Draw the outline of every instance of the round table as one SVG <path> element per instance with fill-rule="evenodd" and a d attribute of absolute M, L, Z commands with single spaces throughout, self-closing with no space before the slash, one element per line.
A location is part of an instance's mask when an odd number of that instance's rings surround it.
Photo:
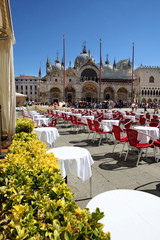
<path fill-rule="evenodd" d="M 51 149 L 46 152 L 48 153 L 52 152 L 56 156 L 54 157 L 59 158 L 59 162 L 63 178 L 64 178 L 70 173 L 76 176 L 82 180 L 83 181 L 85 181 L 91 178 L 92 174 L 91 170 L 91 166 L 94 162 L 88 150 L 83 148 L 78 147 L 67 146 L 63 147 L 60 147 Z"/>
<path fill-rule="evenodd" d="M 112 125 L 117 125 L 118 127 L 119 123 L 119 120 L 113 120 L 115 119 L 111 120 L 103 120 L 100 122 L 100 126 L 103 130 L 108 131 L 112 131 L 113 127 Z"/>
<path fill-rule="evenodd" d="M 96 196 L 87 204 L 87 208 L 89 208 L 91 212 L 95 211 L 96 207 L 99 207 L 100 211 L 104 212 L 105 217 L 99 221 L 104 224 L 103 232 L 111 232 L 111 239 L 114 240 L 160 240 L 160 229 L 159 225 L 160 213 L 160 198 L 154 195 L 140 191 L 132 190 L 128 190 L 114 190 L 102 193 Z"/>
<path fill-rule="evenodd" d="M 155 127 L 141 126 L 137 126 L 133 128 L 136 129 L 138 132 L 138 139 L 140 142 L 141 143 L 145 143 L 149 142 L 150 139 L 154 140 L 159 138 L 159 128 Z"/>
<path fill-rule="evenodd" d="M 60 147 L 48 150 L 47 153 L 51 153 L 52 152 L 55 156 L 55 157 L 59 159 L 59 163 L 61 171 L 62 177 L 65 178 L 67 183 L 67 175 L 70 173 L 79 178 L 84 182 L 85 181 L 89 179 L 90 181 L 90 198 L 92 198 L 92 183 L 91 179 L 92 175 L 91 167 L 94 162 L 88 150 L 78 147 L 67 146 L 63 147 Z"/>
<path fill-rule="evenodd" d="M 44 142 L 47 146 L 47 147 L 51 147 L 55 144 L 54 143 L 59 136 L 59 134 L 57 128 L 53 127 L 43 127 L 39 128 L 34 128 L 34 132 L 38 134 L 37 135 L 38 139 Z"/>
<path fill-rule="evenodd" d="M 82 123 L 87 124 L 87 119 L 94 120 L 94 116 L 90 115 L 88 116 L 82 116 L 81 119 Z"/>
<path fill-rule="evenodd" d="M 43 125 L 42 124 L 48 125 L 49 121 L 49 118 L 42 117 L 44 118 L 41 117 L 39 118 L 38 118 L 34 120 L 37 124 L 39 127 Z"/>

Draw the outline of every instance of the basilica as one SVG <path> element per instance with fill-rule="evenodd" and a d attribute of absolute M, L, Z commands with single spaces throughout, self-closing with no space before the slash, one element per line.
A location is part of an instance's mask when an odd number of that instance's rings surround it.
<path fill-rule="evenodd" d="M 108 100 L 117 101 L 131 101 L 132 93 L 133 81 L 135 80 L 132 74 L 132 64 L 129 59 L 125 59 L 118 62 L 114 59 L 113 64 L 110 64 L 109 60 L 107 55 L 105 63 L 96 63 L 94 58 L 91 55 L 90 50 L 87 51 L 86 46 L 84 45 L 81 53 L 76 57 L 74 62 L 74 66 L 71 66 L 71 61 L 68 68 L 65 69 L 64 59 L 61 63 L 58 57 L 58 55 L 53 66 L 47 57 L 46 68 L 46 75 L 42 77 L 40 72 L 38 76 L 42 78 L 39 85 L 39 100 L 42 102 L 49 102 L 49 103 L 58 101 L 73 102 L 85 101 L 90 102 L 103 102 Z"/>

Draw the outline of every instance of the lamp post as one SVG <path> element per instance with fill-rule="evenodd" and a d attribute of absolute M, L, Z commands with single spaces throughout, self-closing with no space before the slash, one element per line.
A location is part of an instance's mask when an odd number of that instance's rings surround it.
<path fill-rule="evenodd" d="M 134 98 L 133 93 L 133 78 L 134 64 L 134 41 L 133 43 L 132 56 L 132 78 L 131 91 L 131 100 L 133 103 Z"/>
<path fill-rule="evenodd" d="M 101 43 L 102 39 L 100 37 L 100 71 L 99 84 L 99 102 L 100 104 L 101 96 L 101 67 L 102 63 L 101 52 Z"/>

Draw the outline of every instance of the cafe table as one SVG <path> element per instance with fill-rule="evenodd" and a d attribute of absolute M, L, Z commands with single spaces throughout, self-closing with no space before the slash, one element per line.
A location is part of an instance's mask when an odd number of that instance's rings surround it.
<path fill-rule="evenodd" d="M 146 143 L 150 141 L 148 140 L 155 140 L 159 138 L 159 128 L 155 127 L 143 126 L 137 126 L 133 128 L 136 129 L 138 132 L 138 139 L 140 142 L 141 143 Z"/>
<path fill-rule="evenodd" d="M 38 127 L 41 127 L 43 125 L 41 124 L 48 125 L 50 119 L 48 118 L 42 117 L 44 118 L 41 117 L 39 118 L 38 118 L 34 120 L 37 124 Z"/>
<path fill-rule="evenodd" d="M 87 124 L 87 119 L 89 119 L 93 121 L 94 120 L 94 116 L 92 115 L 87 116 L 83 115 L 85 116 L 81 116 L 81 122 L 85 124 Z"/>
<path fill-rule="evenodd" d="M 34 128 L 34 132 L 38 134 L 37 135 L 38 139 L 42 141 L 46 144 L 47 148 L 54 146 L 54 143 L 59 136 L 59 134 L 57 128 L 53 127 L 42 127 L 40 128 Z"/>
<path fill-rule="evenodd" d="M 112 131 L 113 127 L 113 125 L 117 125 L 118 127 L 119 123 L 119 120 L 113 120 L 115 119 L 111 120 L 103 120 L 100 122 L 100 126 L 103 130 L 108 131 Z"/>
<path fill-rule="evenodd" d="M 160 198 L 152 194 L 140 191 L 123 189 L 113 190 L 101 193 L 90 200 L 86 207 L 92 212 L 96 211 L 97 206 L 101 212 L 104 212 L 104 217 L 99 221 L 104 224 L 103 232 L 110 232 L 111 236 L 111 240 L 160 240 L 160 229 L 159 225 L 160 213 Z"/>
<path fill-rule="evenodd" d="M 67 177 L 68 174 L 71 174 L 82 180 L 82 182 L 87 181 L 85 180 L 90 180 L 90 197 L 92 197 L 92 186 L 91 179 L 92 173 L 91 166 L 92 166 L 94 162 L 88 150 L 80 147 L 66 146 L 62 146 L 64 147 L 53 148 L 47 151 L 47 153 L 51 153 L 52 152 L 55 156 L 55 157 L 59 159 L 58 162 L 60 166 L 61 172 L 63 178 Z"/>

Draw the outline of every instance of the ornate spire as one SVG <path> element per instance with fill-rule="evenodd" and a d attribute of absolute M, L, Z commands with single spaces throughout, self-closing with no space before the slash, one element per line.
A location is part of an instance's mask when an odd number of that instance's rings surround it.
<path fill-rule="evenodd" d="M 114 68 L 115 70 L 116 66 L 116 61 L 114 57 L 113 69 Z"/>
<path fill-rule="evenodd" d="M 106 55 L 106 59 L 105 64 L 109 64 L 108 55 L 107 53 Z"/>
<path fill-rule="evenodd" d="M 58 50 L 56 54 L 57 54 L 57 60 L 56 58 L 55 63 L 59 63 L 60 61 L 58 58 Z"/>
<path fill-rule="evenodd" d="M 41 67 L 40 65 L 39 72 L 39 78 L 41 78 Z"/>
<path fill-rule="evenodd" d="M 82 53 L 87 53 L 86 46 L 86 41 L 84 41 L 82 46 L 83 48 Z"/>

